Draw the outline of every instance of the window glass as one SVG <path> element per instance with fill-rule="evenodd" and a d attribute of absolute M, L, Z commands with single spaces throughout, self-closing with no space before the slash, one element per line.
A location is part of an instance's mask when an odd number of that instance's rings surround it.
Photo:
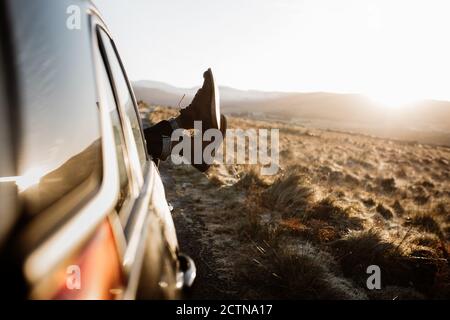
<path fill-rule="evenodd" d="M 13 39 L 17 71 L 18 87 L 20 91 L 20 110 L 19 114 L 20 130 L 19 140 L 17 144 L 19 157 L 16 171 L 13 177 L 23 204 L 24 216 L 32 218 L 40 214 L 38 221 L 41 227 L 34 233 L 39 236 L 65 219 L 71 214 L 76 212 L 98 192 L 102 179 L 102 155 L 100 121 L 99 112 L 96 104 L 97 98 L 88 21 L 86 15 L 82 15 L 80 31 L 74 32 L 61 27 L 60 20 L 50 18 L 60 16 L 66 9 L 65 4 L 57 2 L 42 11 L 42 5 L 34 1 L 10 1 L 13 25 L 11 35 Z"/>
<path fill-rule="evenodd" d="M 11 177 L 15 176 L 14 169 L 13 145 L 10 127 L 14 127 L 10 115 L 8 108 L 7 90 L 8 90 L 5 80 L 8 77 L 5 74 L 4 62 L 2 54 L 1 42 L 0 45 L 0 151 L 0 214 L 1 218 L 0 227 L 0 247 L 18 216 L 15 211 L 16 207 L 16 185 Z"/>
<path fill-rule="evenodd" d="M 130 192 L 130 188 L 128 174 L 127 152 L 120 118 L 115 101 L 110 81 L 107 74 L 105 64 L 101 60 L 100 65 L 101 72 L 99 81 L 103 82 L 104 93 L 106 98 L 105 102 L 110 114 L 111 122 L 114 134 L 116 155 L 118 163 L 120 188 L 119 197 L 116 207 L 117 212 L 119 212 L 124 202 L 129 196 Z"/>
<path fill-rule="evenodd" d="M 109 65 L 113 76 L 119 102 L 122 107 L 131 126 L 132 132 L 136 145 L 139 161 L 142 167 L 145 165 L 147 158 L 141 131 L 140 124 L 132 96 L 129 89 L 128 84 L 115 50 L 111 41 L 107 36 L 107 35 L 102 32 L 102 38 L 108 58 Z"/>

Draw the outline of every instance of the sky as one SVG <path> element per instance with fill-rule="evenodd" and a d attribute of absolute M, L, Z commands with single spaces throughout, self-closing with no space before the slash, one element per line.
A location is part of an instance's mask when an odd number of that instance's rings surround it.
<path fill-rule="evenodd" d="M 219 84 L 242 89 L 255 89 L 269 91 L 296 91 L 300 92 L 321 91 L 349 93 L 361 93 L 393 103 L 425 98 L 450 100 L 450 1 L 446 0 L 219 0 L 94 0 L 112 32 L 131 80 L 157 80 L 183 87 L 192 87 L 200 84 L 202 80 L 202 71 L 211 66 Z"/>

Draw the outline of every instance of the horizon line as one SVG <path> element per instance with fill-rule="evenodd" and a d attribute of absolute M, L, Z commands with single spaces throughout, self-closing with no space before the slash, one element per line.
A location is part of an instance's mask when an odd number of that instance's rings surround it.
<path fill-rule="evenodd" d="M 219 85 L 219 87 L 226 88 L 239 91 L 248 92 L 255 92 L 275 94 L 328 94 L 356 96 L 361 96 L 366 98 L 371 99 L 371 95 L 366 93 L 356 92 L 330 91 L 319 90 L 315 91 L 294 91 L 274 90 L 252 89 L 245 89 L 236 87 L 229 85 Z M 178 86 L 164 81 L 149 79 L 140 79 L 138 80 L 131 80 L 132 83 L 143 82 L 147 81 L 154 82 L 170 86 L 177 89 L 194 90 L 200 88 L 200 85 L 194 86 Z M 423 101 L 429 101 L 450 103 L 450 98 L 438 98 L 424 97 L 426 98 L 421 98 L 413 99 L 418 102 Z"/>

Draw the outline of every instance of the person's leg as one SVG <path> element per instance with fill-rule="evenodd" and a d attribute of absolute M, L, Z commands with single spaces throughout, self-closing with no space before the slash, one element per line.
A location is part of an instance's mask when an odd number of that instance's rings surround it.
<path fill-rule="evenodd" d="M 144 133 L 147 144 L 147 150 L 154 160 L 166 160 L 172 152 L 172 148 L 181 141 L 171 141 L 171 136 L 174 130 L 178 129 L 178 124 L 174 119 L 168 120 L 164 120 L 151 127 L 144 129 Z M 201 172 L 206 172 L 211 165 L 206 163 L 202 156 L 201 163 L 195 163 L 194 158 L 194 137 L 190 137 L 191 155 L 190 159 L 188 159 L 193 166 Z M 220 130 L 222 134 L 223 139 L 225 139 L 227 124 L 226 117 L 222 115 L 221 118 Z M 214 141 L 202 141 L 202 152 L 208 145 Z M 199 133 L 203 135 L 203 132 Z M 183 154 L 179 155 L 183 157 Z"/>
<path fill-rule="evenodd" d="M 191 137 L 191 157 L 190 161 L 191 165 L 201 172 L 205 172 L 210 168 L 211 164 L 206 163 L 202 155 L 201 159 L 201 163 L 195 163 L 194 152 L 194 137 Z M 225 116 L 221 115 L 220 129 L 222 136 L 223 141 L 225 140 L 227 127 L 227 120 Z M 203 156 L 203 152 L 208 145 L 214 142 L 215 141 L 203 141 L 202 139 L 202 154 Z M 215 154 L 212 154 L 213 157 L 215 157 Z"/>
<path fill-rule="evenodd" d="M 151 155 L 154 160 L 166 160 L 169 155 L 170 155 L 172 148 L 171 136 L 173 131 L 178 128 L 174 126 L 173 120 L 164 120 L 148 128 L 144 129 L 144 135 L 146 140 L 148 153 Z"/>
<path fill-rule="evenodd" d="M 207 130 L 213 128 L 220 129 L 224 137 L 226 130 L 226 118 L 223 116 L 219 117 L 221 122 L 217 123 L 213 102 L 215 91 L 212 73 L 210 69 L 203 74 L 204 79 L 203 86 L 197 92 L 190 105 L 180 111 L 180 116 L 169 120 L 164 120 L 151 127 L 144 129 L 144 133 L 147 143 L 147 148 L 150 155 L 156 160 L 166 160 L 171 153 L 172 148 L 179 142 L 171 142 L 171 136 L 173 131 L 179 128 L 186 129 L 193 129 L 195 120 L 202 122 L 202 135 Z M 191 142 L 192 151 L 191 149 L 191 164 L 199 170 L 203 172 L 207 170 L 210 166 L 205 163 L 202 156 L 202 164 L 194 164 L 194 156 L 193 140 Z M 202 142 L 203 149 L 211 142 Z"/>

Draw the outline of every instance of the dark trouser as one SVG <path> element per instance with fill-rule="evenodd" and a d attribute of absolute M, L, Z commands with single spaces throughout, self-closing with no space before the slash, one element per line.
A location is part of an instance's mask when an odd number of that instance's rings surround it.
<path fill-rule="evenodd" d="M 169 120 L 163 120 L 156 124 L 148 128 L 144 129 L 144 135 L 146 139 L 147 147 L 148 152 L 152 157 L 154 161 L 162 160 L 163 161 L 167 159 L 171 154 L 172 148 L 181 141 L 177 141 L 171 142 L 171 136 L 173 131 L 179 128 L 177 121 L 174 119 Z M 192 146 L 190 163 L 197 169 L 202 172 L 204 172 L 208 170 L 210 166 L 209 164 L 205 163 L 202 156 L 202 164 L 194 164 L 193 157 L 194 159 L 194 149 L 193 151 L 194 144 L 191 140 L 191 148 Z M 181 153 L 180 156 L 184 156 Z M 190 138 L 193 140 L 193 137 Z"/>
<path fill-rule="evenodd" d="M 144 135 L 146 139 L 147 145 L 147 149 L 149 153 L 154 159 L 161 160 L 165 161 L 170 154 L 172 149 L 172 145 L 171 138 L 172 133 L 176 128 L 172 126 L 171 121 L 163 120 L 158 123 L 148 128 L 144 129 Z"/>

